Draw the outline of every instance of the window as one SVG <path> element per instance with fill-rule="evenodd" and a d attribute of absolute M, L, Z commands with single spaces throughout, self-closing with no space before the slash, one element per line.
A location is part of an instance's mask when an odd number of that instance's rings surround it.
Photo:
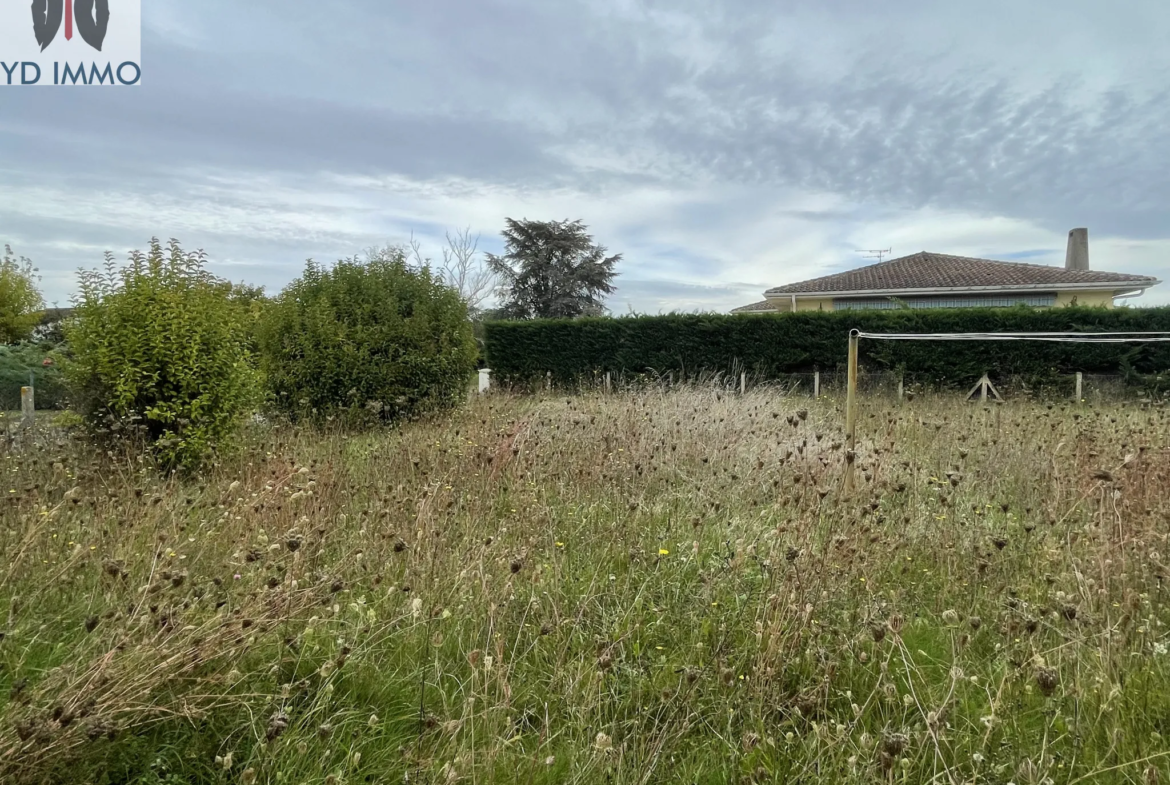
<path fill-rule="evenodd" d="M 1018 305 L 1024 305 L 1036 307 L 1051 307 L 1055 305 L 1056 297 L 1055 293 L 1042 293 L 1033 295 L 1011 296 L 982 296 L 879 298 L 846 298 L 833 300 L 833 310 L 894 310 L 906 307 L 913 309 L 990 307 L 1010 307 Z"/>

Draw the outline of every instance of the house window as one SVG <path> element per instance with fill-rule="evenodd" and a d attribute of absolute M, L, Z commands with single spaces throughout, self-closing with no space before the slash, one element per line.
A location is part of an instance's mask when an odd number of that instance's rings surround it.
<path fill-rule="evenodd" d="M 1039 307 L 1051 307 L 1055 305 L 1056 294 L 1037 294 L 1026 296 L 913 297 L 899 298 L 875 298 L 863 299 L 855 298 L 833 299 L 833 310 L 894 310 L 906 307 L 912 309 L 991 307 L 1009 307 L 1020 305 Z"/>

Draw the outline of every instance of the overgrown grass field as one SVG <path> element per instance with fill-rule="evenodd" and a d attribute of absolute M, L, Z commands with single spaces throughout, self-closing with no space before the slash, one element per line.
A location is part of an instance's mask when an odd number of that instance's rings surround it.
<path fill-rule="evenodd" d="M 242 449 L 196 479 L 166 479 L 133 457 L 99 453 L 55 429 L 6 448 L 0 552 L 0 781 L 7 783 L 721 783 L 726 782 L 1143 783 L 1170 782 L 1170 635 L 1165 582 L 1170 554 L 1170 422 L 1164 408 L 1139 403 L 1085 406 L 1020 402 L 985 409 L 944 397 L 862 402 L 856 493 L 842 494 L 842 405 L 755 391 L 741 397 L 695 389 L 664 394 L 481 398 L 445 419 L 360 436 L 254 425 Z"/>

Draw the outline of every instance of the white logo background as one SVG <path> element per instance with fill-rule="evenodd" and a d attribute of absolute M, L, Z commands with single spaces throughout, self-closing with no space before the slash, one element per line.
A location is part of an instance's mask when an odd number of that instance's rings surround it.
<path fill-rule="evenodd" d="M 21 64 L 34 63 L 40 67 L 40 78 L 35 84 L 53 86 L 56 77 L 71 87 L 73 80 L 60 78 L 67 64 L 75 73 L 80 65 L 84 69 L 85 77 L 76 81 L 78 86 L 89 83 L 94 66 L 101 73 L 109 66 L 114 75 L 121 74 L 122 80 L 115 76 L 113 84 L 120 85 L 129 82 L 140 84 L 141 50 L 141 0 L 109 0 L 110 18 L 107 33 L 100 52 L 83 40 L 74 22 L 72 40 L 65 40 L 66 24 L 63 19 L 54 39 L 42 53 L 35 36 L 31 0 L 0 0 L 0 86 L 20 86 L 24 77 L 31 79 L 36 73 L 35 68 Z M 78 0 L 72 2 L 76 10 Z M 122 67 L 126 62 L 134 65 Z"/>

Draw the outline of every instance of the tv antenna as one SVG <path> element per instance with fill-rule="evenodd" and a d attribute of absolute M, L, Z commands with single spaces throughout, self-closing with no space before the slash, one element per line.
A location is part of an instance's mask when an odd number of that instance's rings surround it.
<path fill-rule="evenodd" d="M 864 258 L 876 258 L 880 264 L 884 257 L 892 254 L 892 248 L 888 248 L 886 249 L 855 250 L 856 253 L 862 254 Z"/>

